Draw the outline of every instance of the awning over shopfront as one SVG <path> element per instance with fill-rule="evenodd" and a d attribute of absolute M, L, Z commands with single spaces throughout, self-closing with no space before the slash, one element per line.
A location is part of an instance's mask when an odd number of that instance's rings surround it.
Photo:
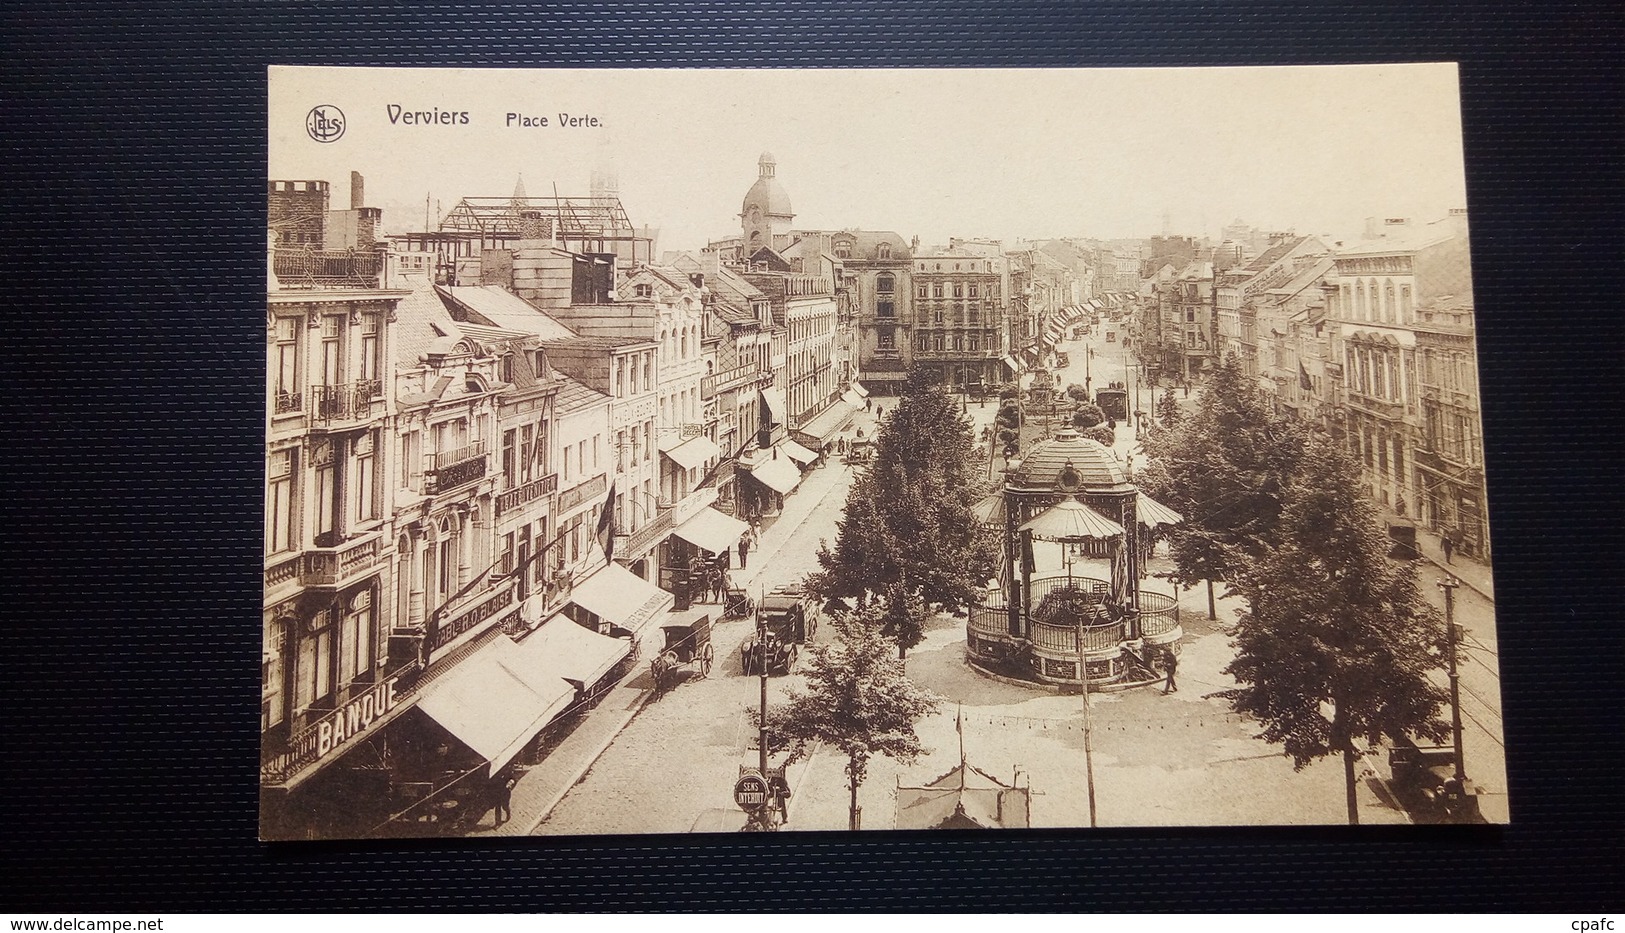
<path fill-rule="evenodd" d="M 792 440 L 787 440 L 778 446 L 781 451 L 802 465 L 811 464 L 819 455 Z"/>
<path fill-rule="evenodd" d="M 597 683 L 623 658 L 631 651 L 628 639 L 608 637 L 589 630 L 562 615 L 556 615 L 517 646 L 517 652 L 526 663 L 528 670 L 540 672 L 552 678 L 569 681 L 585 689 Z"/>
<path fill-rule="evenodd" d="M 799 433 L 816 439 L 820 445 L 832 437 L 851 420 L 858 408 L 841 400 L 837 400 L 824 411 L 797 429 Z"/>
<path fill-rule="evenodd" d="M 851 386 L 850 391 L 855 393 L 861 398 L 867 398 L 871 393 L 859 383 L 853 383 Z"/>
<path fill-rule="evenodd" d="M 675 535 L 704 550 L 713 553 L 720 553 L 735 545 L 748 527 L 745 523 L 711 508 L 705 508 L 674 530 Z"/>
<path fill-rule="evenodd" d="M 800 471 L 787 456 L 766 460 L 751 468 L 750 473 L 754 478 L 781 495 L 786 494 L 793 490 L 800 480 Z"/>
<path fill-rule="evenodd" d="M 617 564 L 612 563 L 573 588 L 569 598 L 571 602 L 615 625 L 637 633 L 675 601 L 673 595 L 644 580 Z"/>
<path fill-rule="evenodd" d="M 487 761 L 491 772 L 496 772 L 513 759 L 540 730 L 573 702 L 577 691 L 571 683 L 536 668 L 520 656 L 518 647 L 504 635 L 499 636 L 456 666 L 419 701 L 417 707 Z"/>
<path fill-rule="evenodd" d="M 844 392 L 841 400 L 855 409 L 853 410 L 861 409 L 865 407 L 868 392 L 860 387 L 855 387 Z"/>
<path fill-rule="evenodd" d="M 758 395 L 769 416 L 770 423 L 776 425 L 787 425 L 783 401 L 775 393 L 758 390 Z"/>
<path fill-rule="evenodd" d="M 1005 366 L 1008 367 L 1013 374 L 1018 374 L 1022 372 L 1022 367 L 1020 362 L 1013 356 L 1007 355 L 1001 359 Z"/>
<path fill-rule="evenodd" d="M 720 448 L 706 437 L 696 436 L 683 441 L 677 441 L 661 445 L 661 452 L 683 469 L 687 470 L 702 466 L 710 459 L 720 456 Z"/>

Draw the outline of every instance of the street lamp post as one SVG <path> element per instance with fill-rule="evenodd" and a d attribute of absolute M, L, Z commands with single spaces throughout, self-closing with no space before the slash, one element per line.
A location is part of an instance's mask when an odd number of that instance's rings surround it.
<path fill-rule="evenodd" d="M 1457 645 L 1463 640 L 1464 630 L 1453 620 L 1454 590 L 1461 584 L 1454 576 L 1448 576 L 1437 584 L 1445 595 L 1448 677 L 1450 686 L 1452 727 L 1455 796 L 1447 805 L 1452 815 L 1464 821 L 1483 821 L 1479 814 L 1477 796 L 1469 789 L 1464 763 L 1463 734 L 1457 654 Z"/>
<path fill-rule="evenodd" d="M 1453 593 L 1460 583 L 1453 577 L 1448 577 L 1437 584 L 1444 593 L 1446 616 L 1448 649 L 1447 656 L 1452 712 L 1452 730 L 1454 757 L 1454 778 L 1465 790 L 1465 776 L 1463 756 L 1462 725 L 1459 694 L 1459 676 L 1457 666 L 1457 644 L 1459 639 L 1457 627 L 1453 620 Z"/>
<path fill-rule="evenodd" d="M 1095 785 L 1092 764 L 1092 717 L 1089 690 L 1089 678 L 1083 620 L 1080 618 L 1077 624 L 1078 657 L 1084 709 L 1084 742 L 1087 798 L 1091 828 L 1097 828 L 1097 819 Z"/>

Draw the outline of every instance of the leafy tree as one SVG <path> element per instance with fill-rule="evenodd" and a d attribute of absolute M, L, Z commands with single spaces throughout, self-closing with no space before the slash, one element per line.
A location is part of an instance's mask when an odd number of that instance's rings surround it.
<path fill-rule="evenodd" d="M 789 752 L 787 763 L 807 756 L 815 743 L 836 749 L 845 759 L 850 796 L 849 829 L 860 828 L 859 788 L 866 778 L 869 761 L 878 754 L 907 764 L 925 752 L 915 730 L 917 722 L 936 709 L 938 699 L 907 679 L 902 661 L 891 656 L 889 641 L 880 633 L 885 609 L 862 608 L 830 617 L 838 635 L 835 644 L 812 646 L 806 668 L 806 691 L 791 690 L 787 701 L 769 709 L 766 727 L 769 750 Z"/>
<path fill-rule="evenodd" d="M 1309 443 L 1300 480 L 1289 486 L 1286 505 L 1279 518 L 1280 544 L 1266 548 L 1250 580 L 1247 611 L 1242 613 L 1236 639 L 1236 657 L 1226 669 L 1242 685 L 1225 693 L 1235 709 L 1259 720 L 1264 727 L 1261 739 L 1282 744 L 1298 769 L 1327 754 L 1343 756 L 1349 823 L 1358 823 L 1354 763 L 1360 742 L 1374 744 L 1384 737 L 1411 734 L 1442 741 L 1450 727 L 1439 715 L 1447 696 L 1427 675 L 1439 667 L 1446 634 L 1436 612 L 1420 596 L 1414 566 L 1387 559 L 1389 544 L 1371 502 L 1359 491 L 1354 465 L 1334 445 L 1318 440 Z"/>
<path fill-rule="evenodd" d="M 973 517 L 977 479 L 971 461 L 972 432 L 953 399 L 919 379 L 914 379 L 879 432 L 875 463 L 851 488 L 834 547 L 821 546 L 818 556 L 822 572 L 815 582 L 815 593 L 822 598 L 854 598 L 863 605 L 877 598 L 890 608 L 883 620 L 883 631 L 896 639 L 900 656 L 922 640 L 926 606 L 962 612 L 977 595 L 979 583 L 995 575 L 996 549 L 992 532 Z"/>
<path fill-rule="evenodd" d="M 1001 400 L 1006 399 L 1015 399 L 1019 398 L 1020 392 L 1019 385 L 1015 382 L 1006 382 L 1001 384 L 998 391 L 998 395 Z"/>
<path fill-rule="evenodd" d="M 1146 447 L 1165 469 L 1146 474 L 1141 483 L 1149 494 L 1184 514 L 1185 522 L 1171 534 L 1172 580 L 1187 588 L 1199 581 L 1207 581 L 1210 619 L 1216 617 L 1213 581 L 1225 581 L 1233 587 L 1244 585 L 1249 570 L 1268 547 L 1279 541 L 1277 527 L 1284 487 L 1298 474 L 1306 433 L 1301 426 L 1274 417 L 1232 353 L 1216 370 L 1193 415 L 1182 419 L 1167 437 L 1154 438 Z"/>
<path fill-rule="evenodd" d="M 1171 429 L 1177 426 L 1181 418 L 1181 413 L 1173 389 L 1169 386 L 1158 399 L 1157 406 L 1157 417 L 1162 427 Z"/>
<path fill-rule="evenodd" d="M 1081 431 L 1101 424 L 1107 420 L 1104 411 L 1096 404 L 1086 401 L 1075 410 L 1073 417 L 1073 425 Z"/>
<path fill-rule="evenodd" d="M 1087 403 L 1089 399 L 1088 391 L 1086 387 L 1076 384 L 1070 384 L 1066 391 L 1067 396 L 1080 403 Z"/>

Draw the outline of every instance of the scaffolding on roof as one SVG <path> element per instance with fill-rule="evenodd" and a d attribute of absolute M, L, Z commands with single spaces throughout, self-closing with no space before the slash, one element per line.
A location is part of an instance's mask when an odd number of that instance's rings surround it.
<path fill-rule="evenodd" d="M 442 220 L 439 231 L 477 235 L 486 248 L 512 248 L 521 239 L 545 239 L 554 241 L 576 253 L 611 253 L 633 261 L 652 262 L 653 238 L 637 232 L 618 197 L 521 196 L 517 197 L 464 197 Z"/>

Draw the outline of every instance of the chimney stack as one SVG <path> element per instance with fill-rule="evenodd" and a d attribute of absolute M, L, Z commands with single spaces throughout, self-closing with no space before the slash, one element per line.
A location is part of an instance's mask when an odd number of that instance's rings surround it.
<path fill-rule="evenodd" d="M 350 176 L 351 194 L 350 209 L 359 209 L 365 206 L 364 189 L 364 178 L 358 171 L 352 171 Z"/>

